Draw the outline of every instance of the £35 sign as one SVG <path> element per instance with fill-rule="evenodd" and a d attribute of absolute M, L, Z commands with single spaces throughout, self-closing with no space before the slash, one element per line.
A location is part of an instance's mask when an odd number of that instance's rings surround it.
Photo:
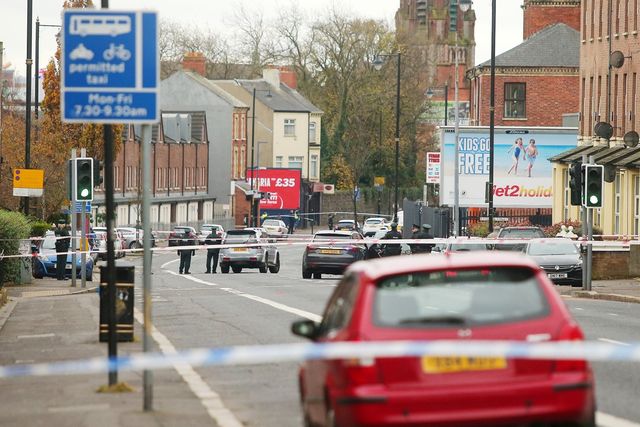
<path fill-rule="evenodd" d="M 257 169 L 253 171 L 254 173 L 254 188 L 263 193 L 269 193 L 269 197 L 260 200 L 260 209 L 279 209 L 295 210 L 300 208 L 300 194 L 301 172 L 299 169 Z M 251 178 L 251 171 L 249 171 L 249 181 Z"/>

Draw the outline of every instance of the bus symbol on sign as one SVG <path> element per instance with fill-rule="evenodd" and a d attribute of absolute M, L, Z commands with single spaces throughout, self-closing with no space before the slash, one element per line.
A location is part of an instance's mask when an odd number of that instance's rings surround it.
<path fill-rule="evenodd" d="M 99 15 L 88 15 L 84 16 L 72 16 L 70 22 L 70 34 L 84 37 L 88 35 L 110 35 L 114 37 L 118 35 L 125 34 L 131 32 L 131 17 L 124 15 L 111 15 L 107 17 Z"/>

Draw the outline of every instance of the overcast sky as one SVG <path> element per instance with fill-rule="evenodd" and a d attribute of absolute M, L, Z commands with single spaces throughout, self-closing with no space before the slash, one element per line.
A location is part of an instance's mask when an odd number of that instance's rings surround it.
<path fill-rule="evenodd" d="M 158 11 L 161 18 L 179 22 L 185 24 L 194 24 L 201 28 L 211 27 L 216 32 L 224 32 L 225 25 L 230 23 L 239 3 L 244 4 L 246 11 L 261 10 L 267 18 L 275 16 L 280 8 L 287 7 L 291 4 L 291 0 L 245 0 L 240 2 L 224 0 L 111 0 L 109 4 L 111 9 L 149 9 Z M 25 75 L 26 41 L 26 0 L 3 1 L 0 23 L 0 41 L 4 41 L 4 64 L 11 62 L 21 75 Z M 395 13 L 400 4 L 400 0 L 299 0 L 294 0 L 300 9 L 312 17 L 330 8 L 335 5 L 351 15 L 367 17 L 384 20 L 393 28 Z M 496 48 L 498 54 L 522 42 L 522 19 L 521 0 L 497 0 L 497 39 Z M 490 50 L 491 0 L 474 0 L 474 7 L 477 16 L 476 29 L 476 62 L 480 63 L 490 58 Z M 33 18 L 40 17 L 41 24 L 60 24 L 60 13 L 63 0 L 33 0 Z M 42 27 L 40 33 L 40 64 L 43 69 L 55 51 L 55 28 Z M 100 4 L 100 0 L 94 0 L 95 4 Z M 33 46 L 35 56 L 35 36 Z"/>

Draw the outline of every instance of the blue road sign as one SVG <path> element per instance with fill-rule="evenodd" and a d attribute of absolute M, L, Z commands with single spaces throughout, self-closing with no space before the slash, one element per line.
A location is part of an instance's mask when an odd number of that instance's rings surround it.
<path fill-rule="evenodd" d="M 158 25 L 156 12 L 74 9 L 65 9 L 63 18 L 61 93 L 62 120 L 66 122 L 121 123 L 125 122 L 154 123 L 159 120 L 158 88 L 159 84 Z"/>
<path fill-rule="evenodd" d="M 81 213 L 82 213 L 82 202 L 80 201 L 76 201 L 75 203 L 75 207 L 74 212 L 78 214 Z M 91 203 L 92 202 L 88 201 L 85 206 L 85 212 L 87 213 L 91 213 Z"/>

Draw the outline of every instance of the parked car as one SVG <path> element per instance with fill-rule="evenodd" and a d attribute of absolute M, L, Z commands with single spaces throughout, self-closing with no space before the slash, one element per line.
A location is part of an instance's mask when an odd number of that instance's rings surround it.
<path fill-rule="evenodd" d="M 120 232 L 125 240 L 124 244 L 127 249 L 138 249 L 143 247 L 144 230 L 133 227 L 117 227 L 116 230 Z M 155 245 L 155 237 L 152 232 L 151 237 L 151 244 L 153 248 Z"/>
<path fill-rule="evenodd" d="M 334 229 L 338 231 L 342 230 L 353 231 L 359 231 L 360 229 L 360 224 L 355 222 L 354 220 L 348 219 L 344 219 L 338 221 Z"/>
<path fill-rule="evenodd" d="M 302 268 L 302 277 L 306 279 L 313 277 L 319 279 L 323 273 L 332 274 L 342 274 L 345 269 L 351 264 L 359 260 L 365 259 L 367 251 L 367 246 L 361 235 L 356 231 L 337 231 L 327 230 L 315 233 L 311 243 L 308 244 L 303 255 Z M 362 244 L 356 243 L 342 243 L 339 241 L 347 241 L 352 240 L 362 241 Z"/>
<path fill-rule="evenodd" d="M 56 239 L 53 231 L 46 231 L 44 239 L 38 241 L 35 247 L 38 256 L 33 258 L 32 265 L 32 274 L 34 278 L 52 277 L 56 277 L 56 267 L 57 259 L 55 245 Z M 85 275 L 87 281 L 92 281 L 92 275 L 94 264 L 92 256 L 86 256 Z M 73 264 L 72 253 L 70 250 L 67 256 L 65 270 L 65 277 L 71 278 Z M 76 258 L 76 272 L 77 279 L 81 277 L 82 264 L 80 254 Z"/>
<path fill-rule="evenodd" d="M 217 224 L 203 224 L 200 229 L 200 233 L 198 234 L 198 238 L 199 244 L 203 245 L 206 239 L 211 233 L 215 231 L 218 238 L 223 238 L 225 231 L 221 225 Z"/>
<path fill-rule="evenodd" d="M 526 254 L 530 256 L 545 272 L 551 281 L 558 284 L 568 284 L 574 286 L 582 286 L 582 267 L 583 263 L 581 254 L 578 248 L 574 242 L 568 239 L 552 238 L 530 240 L 527 244 Z"/>
<path fill-rule="evenodd" d="M 487 251 L 493 249 L 493 245 L 488 243 L 483 243 L 477 242 L 473 240 L 463 240 L 461 241 L 448 242 L 445 247 L 443 252 L 454 252 L 477 251 Z"/>
<path fill-rule="evenodd" d="M 543 230 L 538 227 L 528 226 L 516 226 L 512 227 L 505 227 L 500 229 L 495 236 L 498 239 L 504 239 L 523 240 L 523 242 L 517 242 L 513 241 L 509 242 L 497 242 L 494 246 L 494 250 L 507 251 L 525 252 L 526 248 L 526 240 L 536 238 L 544 238 L 545 236 Z"/>
<path fill-rule="evenodd" d="M 220 250 L 219 261 L 222 273 L 229 273 L 230 268 L 235 273 L 240 273 L 243 268 L 258 268 L 261 273 L 265 273 L 269 271 L 272 273 L 278 273 L 280 266 L 280 256 L 277 247 L 270 245 L 267 233 L 262 229 L 258 228 L 230 229 L 226 234 L 222 244 L 238 245 L 247 244 L 260 244 L 260 246 L 248 246 L 242 247 L 224 248 Z"/>
<path fill-rule="evenodd" d="M 168 237 L 168 246 L 171 247 L 180 245 L 180 241 L 186 230 L 193 234 L 193 237 L 197 235 L 196 231 L 194 227 L 188 226 L 176 225 L 170 233 Z"/>
<path fill-rule="evenodd" d="M 292 324 L 293 334 L 321 343 L 370 341 L 503 340 L 529 342 L 533 340 L 558 341 L 583 341 L 583 333 L 545 273 L 530 259 L 518 254 L 505 253 L 498 257 L 486 252 L 471 252 L 442 256 L 422 255 L 388 258 L 356 263 L 349 268 L 329 299 L 320 324 L 310 320 L 300 320 Z M 308 360 L 299 370 L 299 388 L 305 425 L 323 426 L 514 425 L 595 425 L 595 388 L 592 370 L 588 362 L 581 360 L 554 360 L 495 357 L 470 357 L 452 354 L 447 356 L 400 357 Z"/>
<path fill-rule="evenodd" d="M 265 219 L 262 224 L 262 228 L 264 228 L 267 232 L 270 237 L 274 237 L 281 238 L 288 234 L 288 229 L 286 224 L 282 220 L 276 219 Z"/>
<path fill-rule="evenodd" d="M 369 237 L 374 235 L 378 231 L 383 230 L 387 231 L 390 230 L 390 225 L 385 218 L 377 217 L 372 217 L 365 220 L 362 229 L 362 233 L 365 237 Z"/>
<path fill-rule="evenodd" d="M 95 236 L 94 246 L 98 252 L 98 259 L 105 260 L 107 259 L 107 232 L 106 227 L 93 227 L 93 231 Z M 115 233 L 114 248 L 116 258 L 124 257 L 126 253 L 122 250 L 126 248 L 126 244 L 124 238 L 120 232 L 116 229 Z"/>

